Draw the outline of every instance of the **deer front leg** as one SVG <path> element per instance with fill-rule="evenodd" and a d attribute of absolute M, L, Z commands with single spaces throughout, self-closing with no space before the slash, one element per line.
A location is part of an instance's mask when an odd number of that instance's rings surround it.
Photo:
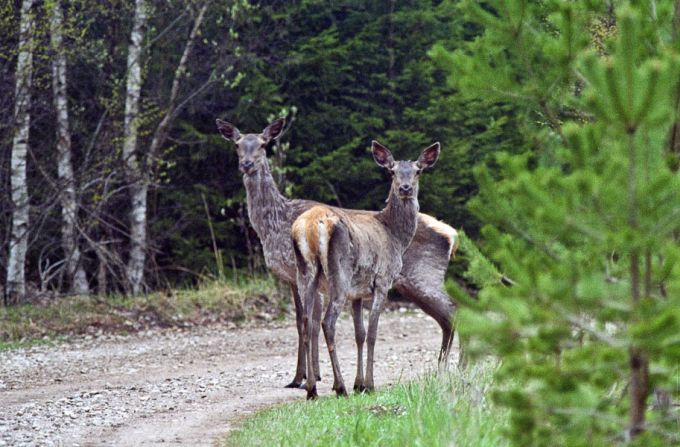
<path fill-rule="evenodd" d="M 296 321 L 296 326 L 298 334 L 298 342 L 297 361 L 296 372 L 292 382 L 285 386 L 287 388 L 303 388 L 303 381 L 306 377 L 306 358 L 304 342 L 304 335 L 303 322 L 304 312 L 303 305 L 297 286 L 291 284 L 291 290 L 293 297 L 295 307 Z"/>
<path fill-rule="evenodd" d="M 363 358 L 363 348 L 366 336 L 366 332 L 364 327 L 362 315 L 362 299 L 357 299 L 352 301 L 352 314 L 354 323 L 355 339 L 357 350 L 357 372 L 353 388 L 355 392 L 363 392 L 365 388 L 364 383 Z"/>
<path fill-rule="evenodd" d="M 374 349 L 377 338 L 378 321 L 384 305 L 384 301 L 386 297 L 386 292 L 380 291 L 381 292 L 376 291 L 374 294 L 373 302 L 369 317 L 367 340 L 367 360 L 365 380 L 365 390 L 371 393 L 374 389 L 373 367 L 374 361 Z"/>

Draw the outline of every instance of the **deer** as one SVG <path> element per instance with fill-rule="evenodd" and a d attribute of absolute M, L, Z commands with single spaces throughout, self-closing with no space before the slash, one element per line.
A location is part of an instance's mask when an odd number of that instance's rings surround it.
<path fill-rule="evenodd" d="M 298 339 L 297 359 L 294 377 L 285 387 L 290 388 L 301 388 L 307 376 L 306 366 L 307 362 L 303 341 L 303 306 L 297 286 L 295 258 L 290 230 L 295 219 L 304 212 L 320 203 L 312 200 L 290 199 L 281 194 L 272 175 L 267 158 L 267 147 L 282 134 L 285 124 L 285 119 L 274 120 L 260 133 L 241 133 L 237 127 L 226 121 L 216 119 L 217 128 L 223 138 L 235 145 L 238 158 L 238 168 L 243 175 L 243 181 L 246 191 L 247 212 L 252 226 L 261 241 L 266 266 L 277 278 L 290 287 L 295 310 Z M 431 216 L 420 213 L 415 236 L 403 257 L 402 269 L 394 284 L 400 295 L 415 304 L 438 323 L 442 331 L 442 340 L 438 360 L 441 365 L 447 362 L 454 334 L 453 318 L 458 307 L 444 290 L 445 273 L 458 245 L 458 236 L 456 230 Z M 320 327 L 312 328 L 317 336 L 313 337 L 314 355 L 308 360 L 313 362 L 317 380 L 319 379 L 318 352 L 318 334 Z"/>
<path fill-rule="evenodd" d="M 331 362 L 334 379 L 332 388 L 339 397 L 347 395 L 338 360 L 335 342 L 335 323 L 347 300 L 351 299 L 357 347 L 357 372 L 353 390 L 371 392 L 374 388 L 373 365 L 379 318 L 388 292 L 403 267 L 402 257 L 416 233 L 419 209 L 418 194 L 419 175 L 423 169 L 434 167 L 440 152 L 440 143 L 435 143 L 424 149 L 416 161 L 395 161 L 389 149 L 374 140 L 372 146 L 373 157 L 377 164 L 387 170 L 393 176 L 386 207 L 376 213 L 354 213 L 324 205 L 317 205 L 302 213 L 294 222 L 291 230 L 297 266 L 297 286 L 303 298 L 303 341 L 308 359 L 312 356 L 312 326 L 317 327 L 321 317 L 319 307 L 320 293 L 327 297 L 327 306 L 321 323 Z M 318 397 L 313 366 L 307 364 L 307 399 L 314 399 Z M 372 301 L 368 319 L 368 331 L 363 330 L 362 300 Z M 363 373 L 363 352 L 364 338 L 367 343 L 366 374 Z"/>

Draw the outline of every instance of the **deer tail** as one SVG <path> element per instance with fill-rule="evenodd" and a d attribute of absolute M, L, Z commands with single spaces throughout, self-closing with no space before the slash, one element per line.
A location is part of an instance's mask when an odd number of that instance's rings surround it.
<path fill-rule="evenodd" d="M 320 206 L 315 206 L 298 217 L 294 223 L 292 229 L 292 234 L 295 246 L 300 255 L 308 268 L 312 268 L 319 263 L 326 276 L 328 272 L 328 261 L 330 241 L 338 218 L 331 210 L 326 207 Z"/>

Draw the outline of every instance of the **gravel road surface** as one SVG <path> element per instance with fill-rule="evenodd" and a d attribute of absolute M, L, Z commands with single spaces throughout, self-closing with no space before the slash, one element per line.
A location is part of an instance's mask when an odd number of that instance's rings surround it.
<path fill-rule="evenodd" d="M 296 332 L 292 321 L 245 328 L 232 325 L 218 325 L 189 329 L 158 329 L 127 336 L 104 335 L 75 338 L 64 344 L 0 352 L 0 446 L 54 445 L 75 446 L 94 446 L 219 445 L 221 440 L 246 417 L 253 412 L 285 401 L 304 400 L 305 391 L 282 388 L 292 379 L 295 364 Z M 435 368 L 440 339 L 440 330 L 434 321 L 418 311 L 405 312 L 401 310 L 382 314 L 376 349 L 376 385 L 380 387 L 407 380 Z M 345 383 L 353 384 L 356 360 L 351 321 L 346 315 L 339 320 L 337 332 L 338 348 Z M 321 369 L 320 396 L 331 395 L 332 375 L 325 344 L 321 343 Z"/>

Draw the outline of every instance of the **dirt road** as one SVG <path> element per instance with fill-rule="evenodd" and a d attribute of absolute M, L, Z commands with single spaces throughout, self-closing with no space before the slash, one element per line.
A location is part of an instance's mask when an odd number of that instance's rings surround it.
<path fill-rule="evenodd" d="M 304 391 L 282 388 L 292 377 L 295 361 L 296 333 L 293 323 L 286 322 L 259 327 L 239 328 L 218 325 L 188 330 L 155 330 L 129 336 L 104 336 L 80 338 L 58 346 L 42 346 L 0 353 L 0 445 L 67 445 L 71 446 L 120 445 L 216 445 L 245 417 L 255 411 L 285 401 L 304 400 Z M 381 318 L 376 354 L 376 381 L 378 387 L 409 379 L 435 367 L 440 338 L 439 327 L 422 313 L 386 312 Z M 337 340 L 345 381 L 351 385 L 354 377 L 356 357 L 350 320 L 346 316 L 338 323 Z M 324 342 L 322 346 L 320 396 L 331 395 L 332 377 Z"/>

